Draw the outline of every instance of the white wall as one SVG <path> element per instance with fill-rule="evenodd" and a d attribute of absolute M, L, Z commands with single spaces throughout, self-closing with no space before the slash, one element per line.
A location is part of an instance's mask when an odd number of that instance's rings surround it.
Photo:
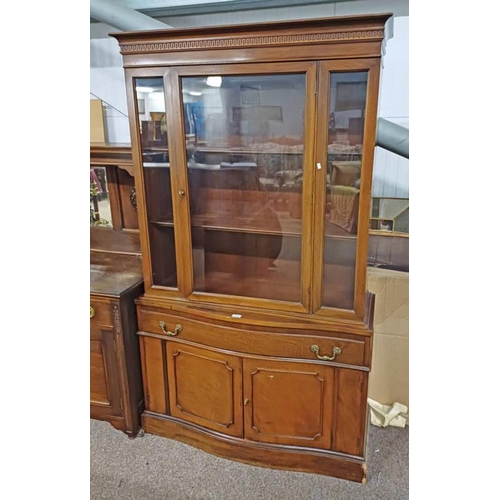
<path fill-rule="evenodd" d="M 130 142 L 130 136 L 124 75 L 122 66 L 123 62 L 118 43 L 115 39 L 109 37 L 100 39 L 90 39 L 90 88 L 91 98 L 97 97 L 104 101 L 106 134 L 108 142 Z"/>
<path fill-rule="evenodd" d="M 394 37 L 388 41 L 383 62 L 379 100 L 379 116 L 409 128 L 409 17 L 394 17 Z M 375 153 L 372 195 L 376 196 L 409 198 L 409 160 L 377 147 Z"/>

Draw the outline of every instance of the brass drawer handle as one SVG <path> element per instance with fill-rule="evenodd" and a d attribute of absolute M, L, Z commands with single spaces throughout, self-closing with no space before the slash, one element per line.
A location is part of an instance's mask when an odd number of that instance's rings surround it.
<path fill-rule="evenodd" d="M 92 306 L 90 306 L 90 319 L 91 319 L 95 316 L 95 312 Z"/>
<path fill-rule="evenodd" d="M 333 354 L 331 357 L 326 355 L 320 355 L 319 352 L 320 347 L 316 345 L 312 345 L 311 347 L 311 351 L 316 354 L 317 359 L 332 361 L 339 355 L 343 352 L 342 351 L 341 348 L 337 347 L 333 347 Z"/>
<path fill-rule="evenodd" d="M 162 331 L 165 335 L 171 336 L 175 336 L 179 334 L 182 330 L 183 328 L 180 324 L 176 324 L 173 332 L 170 331 L 165 328 L 167 324 L 163 321 L 159 321 L 159 325 Z"/>

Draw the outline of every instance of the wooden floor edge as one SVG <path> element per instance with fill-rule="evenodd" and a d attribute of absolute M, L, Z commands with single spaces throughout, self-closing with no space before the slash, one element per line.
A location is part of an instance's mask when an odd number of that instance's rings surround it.
<path fill-rule="evenodd" d="M 366 483 L 366 464 L 363 459 L 345 458 L 320 450 L 316 451 L 284 448 L 278 446 L 266 445 L 219 435 L 167 416 L 152 414 L 145 412 L 142 416 L 143 432 L 173 439 L 179 441 L 220 457 L 262 467 L 292 471 L 314 473 L 362 483 Z"/>

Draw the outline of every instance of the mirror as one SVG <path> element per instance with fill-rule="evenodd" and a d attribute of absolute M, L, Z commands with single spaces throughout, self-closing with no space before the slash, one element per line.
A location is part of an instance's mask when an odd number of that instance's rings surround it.
<path fill-rule="evenodd" d="M 393 198 L 373 197 L 370 224 L 370 229 L 374 231 L 381 231 L 393 233 L 400 233 L 409 234 L 409 198 Z"/>
<path fill-rule="evenodd" d="M 112 226 L 111 210 L 106 172 L 106 167 L 92 167 L 90 170 L 90 225 L 93 226 L 107 227 L 111 228 Z"/>

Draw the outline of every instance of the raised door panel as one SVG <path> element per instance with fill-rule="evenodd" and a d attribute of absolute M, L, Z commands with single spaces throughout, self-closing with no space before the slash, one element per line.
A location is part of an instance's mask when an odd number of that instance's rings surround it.
<path fill-rule="evenodd" d="M 278 444 L 295 445 L 328 449 L 331 445 L 331 434 L 333 391 L 333 368 L 322 365 L 264 360 L 244 359 L 245 428 L 245 437 L 254 440 Z"/>
<path fill-rule="evenodd" d="M 122 415 L 118 368 L 114 342 L 114 335 L 112 331 L 91 329 L 90 350 L 90 394 L 91 416 L 98 416 L 98 414 Z"/>
<path fill-rule="evenodd" d="M 216 431 L 235 436 L 242 436 L 243 427 L 242 408 L 242 363 L 240 358 L 211 350 L 207 350 L 172 342 L 167 342 L 167 359 L 169 386 L 170 409 L 171 415 Z"/>
<path fill-rule="evenodd" d="M 101 342 L 92 340 L 90 342 L 90 398 L 91 402 L 107 405 L 110 405 L 107 383 L 104 355 Z"/>

